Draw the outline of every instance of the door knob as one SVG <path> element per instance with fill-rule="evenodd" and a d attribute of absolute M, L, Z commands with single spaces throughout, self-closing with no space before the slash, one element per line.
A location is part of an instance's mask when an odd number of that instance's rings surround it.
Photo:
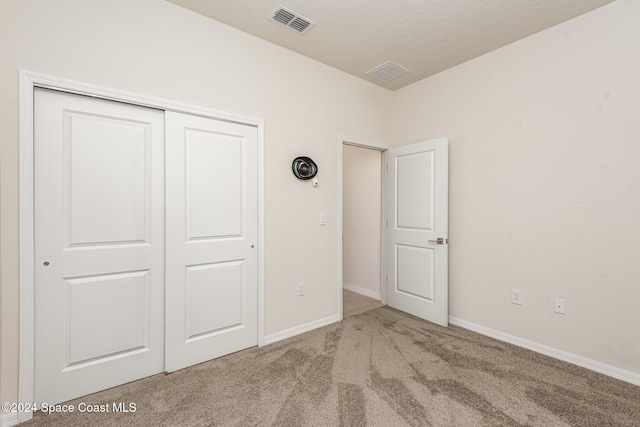
<path fill-rule="evenodd" d="M 445 239 L 440 237 L 439 237 L 435 240 L 429 240 L 429 243 L 434 243 L 439 245 L 443 245 L 445 243 Z M 448 239 L 447 240 L 448 242 Z"/>

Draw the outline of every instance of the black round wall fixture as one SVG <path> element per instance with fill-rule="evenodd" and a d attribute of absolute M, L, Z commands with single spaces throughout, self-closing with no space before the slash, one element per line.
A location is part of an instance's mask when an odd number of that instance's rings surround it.
<path fill-rule="evenodd" d="M 317 175 L 318 169 L 317 165 L 313 160 L 308 157 L 301 156 L 294 159 L 292 165 L 292 169 L 295 176 L 299 179 L 304 180 L 308 180 L 313 178 Z"/>

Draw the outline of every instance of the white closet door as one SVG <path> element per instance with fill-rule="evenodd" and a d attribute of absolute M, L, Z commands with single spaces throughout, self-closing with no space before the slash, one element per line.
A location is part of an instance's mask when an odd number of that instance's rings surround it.
<path fill-rule="evenodd" d="M 164 187 L 163 164 L 164 127 L 162 111 L 60 92 L 37 89 L 35 93 L 34 128 L 35 204 L 35 402 L 57 403 L 161 372 L 164 366 L 164 321 L 163 317 L 164 249 L 163 237 Z"/>
<path fill-rule="evenodd" d="M 258 257 L 258 178 L 257 129 L 254 127 L 177 113 L 166 112 L 167 234 L 166 260 L 166 371 L 173 371 L 246 348 L 257 345 Z"/>

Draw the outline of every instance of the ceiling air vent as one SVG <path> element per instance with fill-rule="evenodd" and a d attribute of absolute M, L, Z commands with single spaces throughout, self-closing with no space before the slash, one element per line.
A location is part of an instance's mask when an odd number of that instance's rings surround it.
<path fill-rule="evenodd" d="M 274 21 L 286 26 L 291 29 L 301 34 L 303 34 L 311 28 L 316 23 L 292 11 L 281 6 L 278 6 L 271 14 L 269 18 Z"/>
<path fill-rule="evenodd" d="M 367 74 L 372 76 L 385 82 L 387 82 L 409 72 L 409 70 L 391 61 L 388 61 L 368 71 Z"/>

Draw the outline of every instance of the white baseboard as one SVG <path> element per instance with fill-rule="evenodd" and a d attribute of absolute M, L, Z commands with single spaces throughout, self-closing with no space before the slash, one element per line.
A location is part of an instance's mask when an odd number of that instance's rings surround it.
<path fill-rule="evenodd" d="M 0 416 L 0 427 L 7 427 L 14 426 L 18 424 L 18 414 L 16 413 L 6 413 Z"/>
<path fill-rule="evenodd" d="M 265 336 L 265 345 L 271 344 L 306 332 L 337 322 L 341 320 L 341 316 L 336 314 L 328 317 L 311 322 Z"/>
<path fill-rule="evenodd" d="M 496 339 L 505 342 L 537 352 L 578 366 L 636 385 L 640 385 L 640 374 L 625 370 L 580 356 L 534 342 L 527 340 L 460 319 L 449 316 L 449 323 Z"/>
<path fill-rule="evenodd" d="M 381 294 L 378 292 L 376 292 L 356 286 L 345 282 L 343 282 L 343 289 L 371 298 L 381 301 Z"/>

